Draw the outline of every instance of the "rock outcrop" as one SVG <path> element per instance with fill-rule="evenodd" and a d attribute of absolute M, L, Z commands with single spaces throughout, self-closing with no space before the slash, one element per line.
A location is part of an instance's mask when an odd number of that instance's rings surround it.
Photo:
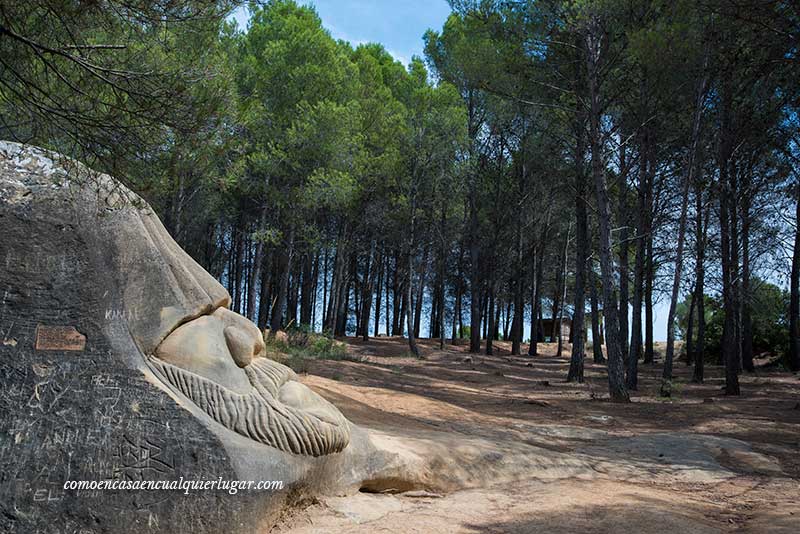
<path fill-rule="evenodd" d="M 366 433 L 350 424 L 335 407 L 298 382 L 292 370 L 263 358 L 263 341 L 256 326 L 228 309 L 229 293 L 174 242 L 146 202 L 109 176 L 96 173 L 77 162 L 42 149 L 5 142 L 0 144 L 0 472 L 0 531 L 10 533 L 99 532 L 252 532 L 269 525 L 286 502 L 306 495 L 352 492 L 384 466 L 389 455 L 375 449 Z M 283 490 L 189 490 L 64 490 L 66 481 L 216 481 L 221 480 L 282 481 Z"/>

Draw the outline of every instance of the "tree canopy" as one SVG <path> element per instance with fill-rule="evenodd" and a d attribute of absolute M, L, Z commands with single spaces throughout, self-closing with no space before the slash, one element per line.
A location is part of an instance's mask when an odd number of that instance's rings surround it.
<path fill-rule="evenodd" d="M 705 354 L 719 352 L 726 367 L 726 392 L 737 395 L 739 372 L 752 370 L 755 350 L 782 353 L 791 369 L 800 369 L 800 243 L 795 214 L 799 193 L 798 6 L 786 1 L 502 0 L 452 0 L 450 18 L 424 35 L 424 55 L 403 66 L 378 43 L 353 45 L 333 38 L 313 8 L 288 0 L 253 2 L 246 29 L 225 21 L 235 2 L 187 1 L 177 2 L 5 2 L 0 9 L 0 104 L 2 137 L 42 144 L 88 160 L 119 175 L 151 201 L 176 239 L 230 290 L 234 308 L 264 327 L 318 329 L 334 335 L 406 335 L 410 352 L 419 353 L 414 339 L 424 334 L 442 341 L 469 337 L 470 351 L 492 353 L 494 340 L 512 340 L 512 353 L 536 355 L 538 342 L 550 340 L 572 352 L 568 380 L 582 382 L 586 331 L 591 330 L 593 360 L 608 363 L 610 398 L 624 402 L 637 387 L 638 362 L 654 363 L 654 308 L 660 300 L 669 310 L 662 394 L 670 395 L 676 337 L 682 337 L 700 382 Z M 790 283 L 788 303 L 777 287 Z"/>

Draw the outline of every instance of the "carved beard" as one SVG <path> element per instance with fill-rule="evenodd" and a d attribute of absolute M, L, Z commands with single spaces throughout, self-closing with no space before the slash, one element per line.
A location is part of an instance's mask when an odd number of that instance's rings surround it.
<path fill-rule="evenodd" d="M 292 370 L 265 358 L 257 358 L 244 368 L 254 392 L 246 394 L 238 394 L 210 380 L 151 356 L 146 359 L 161 378 L 186 396 L 214 420 L 227 428 L 256 441 L 286 452 L 316 457 L 342 451 L 349 443 L 349 428 L 345 419 L 334 407 L 324 419 L 308 411 L 281 403 L 278 399 L 281 386 L 296 376 Z M 320 402 L 327 404 L 321 397 Z"/>

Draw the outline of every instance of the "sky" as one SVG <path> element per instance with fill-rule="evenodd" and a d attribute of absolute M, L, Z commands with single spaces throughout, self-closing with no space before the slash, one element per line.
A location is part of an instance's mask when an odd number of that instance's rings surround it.
<path fill-rule="evenodd" d="M 354 46 L 369 42 L 380 42 L 395 58 L 407 65 L 414 55 L 423 56 L 423 44 L 422 37 L 426 30 L 433 29 L 440 30 L 450 12 L 449 4 L 444 0 L 297 0 L 301 3 L 314 6 L 321 18 L 324 26 L 334 38 L 348 41 Z M 247 8 L 240 8 L 234 15 L 240 28 L 246 28 L 247 16 Z"/>
<path fill-rule="evenodd" d="M 395 58 L 407 65 L 414 55 L 423 56 L 423 36 L 427 29 L 441 30 L 450 12 L 449 4 L 444 0 L 311 0 L 305 1 L 299 0 L 299 4 L 314 5 L 324 25 L 334 38 L 348 41 L 354 46 L 369 42 L 381 43 Z M 669 303 L 662 299 L 654 304 L 654 340 L 659 341 L 666 341 L 666 326 Z M 246 8 L 240 8 L 234 15 L 240 28 L 246 28 L 248 16 Z M 525 337 L 529 336 L 529 328 L 526 328 Z"/>

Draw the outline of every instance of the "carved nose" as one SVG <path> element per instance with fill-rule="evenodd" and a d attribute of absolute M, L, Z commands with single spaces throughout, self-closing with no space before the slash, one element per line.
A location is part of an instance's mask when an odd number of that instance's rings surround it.
<path fill-rule="evenodd" d="M 260 354 L 264 346 L 263 341 L 258 337 L 252 335 L 252 333 L 236 326 L 227 326 L 224 330 L 224 334 L 228 348 L 235 362 L 240 368 L 244 368 L 252 362 L 253 358 Z"/>

